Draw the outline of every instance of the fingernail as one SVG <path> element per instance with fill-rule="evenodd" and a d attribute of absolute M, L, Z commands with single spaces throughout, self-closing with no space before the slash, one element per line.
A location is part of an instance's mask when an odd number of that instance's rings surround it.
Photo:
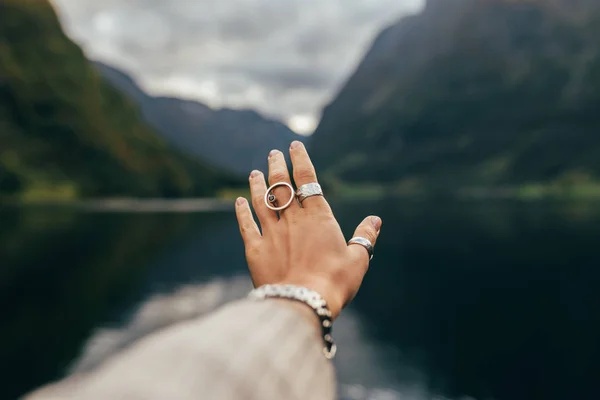
<path fill-rule="evenodd" d="M 253 170 L 250 175 L 251 178 L 254 178 L 260 175 L 261 172 L 257 170 Z"/>
<path fill-rule="evenodd" d="M 246 199 L 242 197 L 238 197 L 240 198 L 237 198 L 236 203 L 238 206 L 244 205 L 246 203 Z"/>
<path fill-rule="evenodd" d="M 269 157 L 271 157 L 279 153 L 279 150 L 273 149 L 275 150 L 271 150 L 270 154 L 269 152 Z"/>
<path fill-rule="evenodd" d="M 299 141 L 293 141 L 290 146 L 291 149 L 296 149 L 301 147 L 302 143 Z"/>
<path fill-rule="evenodd" d="M 371 223 L 374 228 L 378 231 L 379 231 L 381 226 L 382 222 L 380 218 L 375 216 L 376 217 L 371 217 Z"/>

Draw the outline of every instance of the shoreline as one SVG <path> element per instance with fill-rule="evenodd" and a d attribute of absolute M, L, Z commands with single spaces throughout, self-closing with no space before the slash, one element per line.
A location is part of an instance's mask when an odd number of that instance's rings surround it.
<path fill-rule="evenodd" d="M 440 190 L 435 188 L 409 187 L 404 187 L 400 185 L 360 184 L 338 184 L 334 185 L 335 197 L 358 200 L 365 200 L 387 198 L 422 200 L 484 201 L 515 201 L 526 202 L 549 201 L 600 201 L 600 184 L 553 185 L 549 184 L 528 184 L 513 186 L 499 186 L 493 187 L 479 186 L 468 186 L 447 190 Z"/>
<path fill-rule="evenodd" d="M 411 201 L 438 201 L 442 200 L 460 202 L 513 201 L 528 203 L 555 201 L 556 202 L 600 202 L 600 186 L 577 185 L 567 188 L 548 185 L 525 185 L 518 187 L 466 187 L 444 192 L 431 192 L 416 190 L 400 190 L 392 185 L 340 185 L 332 189 L 330 198 L 349 202 L 393 199 Z M 125 197 L 79 199 L 67 198 L 43 198 L 31 199 L 0 197 L 0 210 L 8 208 L 37 208 L 70 209 L 93 212 L 117 212 L 150 213 L 162 212 L 177 213 L 202 212 L 233 212 L 235 199 L 240 195 L 248 198 L 249 192 L 232 192 L 225 196 L 189 198 L 147 198 Z"/>
<path fill-rule="evenodd" d="M 176 199 L 154 198 L 98 198 L 94 199 L 64 200 L 41 200 L 21 201 L 15 200 L 4 201 L 0 200 L 0 208 L 7 207 L 30 208 L 38 207 L 41 208 L 62 208 L 75 209 L 83 211 L 98 212 L 136 212 L 143 213 L 166 212 L 176 213 L 201 212 L 222 212 L 234 210 L 234 200 L 221 198 L 188 198 Z"/>

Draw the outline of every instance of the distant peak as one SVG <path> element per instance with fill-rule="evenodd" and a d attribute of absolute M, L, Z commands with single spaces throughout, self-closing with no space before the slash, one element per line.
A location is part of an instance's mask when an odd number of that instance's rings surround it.
<path fill-rule="evenodd" d="M 136 86 L 139 86 L 136 81 L 131 75 L 124 71 L 116 67 L 112 66 L 100 61 L 92 61 L 92 64 L 98 69 L 105 72 L 109 72 L 117 75 L 121 78 L 128 81 Z"/>
<path fill-rule="evenodd" d="M 234 109 L 236 108 L 223 107 L 218 110 L 218 112 L 225 113 L 234 113 L 248 117 L 266 119 L 268 118 L 266 118 L 255 110 L 253 109 L 246 108 Z"/>

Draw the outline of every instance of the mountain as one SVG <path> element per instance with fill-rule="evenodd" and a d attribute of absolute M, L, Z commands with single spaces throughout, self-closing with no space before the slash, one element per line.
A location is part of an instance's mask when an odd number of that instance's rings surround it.
<path fill-rule="evenodd" d="M 0 6 L 0 119 L 0 194 L 31 197 L 144 196 L 210 195 L 224 185 L 234 184 L 237 180 L 170 147 L 142 121 L 135 105 L 126 97 L 101 78 L 78 46 L 65 36 L 55 12 L 47 0 L 2 0 Z"/>
<path fill-rule="evenodd" d="M 395 187 L 410 187 L 442 191 L 463 187 L 489 187 L 512 186 L 568 180 L 596 182 L 600 173 L 600 50 L 596 38 L 600 36 L 600 3 L 594 0 L 429 0 L 421 14 L 409 16 L 383 30 L 363 60 L 332 102 L 326 107 L 310 146 L 315 163 L 330 179 L 354 183 L 378 182 Z"/>
<path fill-rule="evenodd" d="M 266 159 L 270 150 L 275 149 L 285 150 L 293 140 L 304 141 L 306 137 L 297 135 L 281 122 L 265 118 L 253 110 L 213 109 L 199 102 L 166 97 L 153 97 L 145 93 L 131 77 L 122 71 L 102 63 L 96 62 L 95 66 L 100 73 L 116 87 L 125 92 L 141 109 L 147 121 L 160 132 L 165 139 L 176 146 L 192 153 L 218 166 L 246 176 L 253 169 L 265 170 L 267 165 Z"/>

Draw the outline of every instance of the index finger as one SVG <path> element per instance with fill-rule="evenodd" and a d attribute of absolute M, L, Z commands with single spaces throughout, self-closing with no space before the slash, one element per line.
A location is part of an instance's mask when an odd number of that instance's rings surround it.
<path fill-rule="evenodd" d="M 292 163 L 294 181 L 298 189 L 303 185 L 311 183 L 318 183 L 316 172 L 311 160 L 305 147 L 300 141 L 293 141 L 290 147 L 290 155 Z M 318 208 L 330 211 L 330 208 L 323 196 L 313 196 L 306 198 L 302 203 L 303 208 Z"/>

